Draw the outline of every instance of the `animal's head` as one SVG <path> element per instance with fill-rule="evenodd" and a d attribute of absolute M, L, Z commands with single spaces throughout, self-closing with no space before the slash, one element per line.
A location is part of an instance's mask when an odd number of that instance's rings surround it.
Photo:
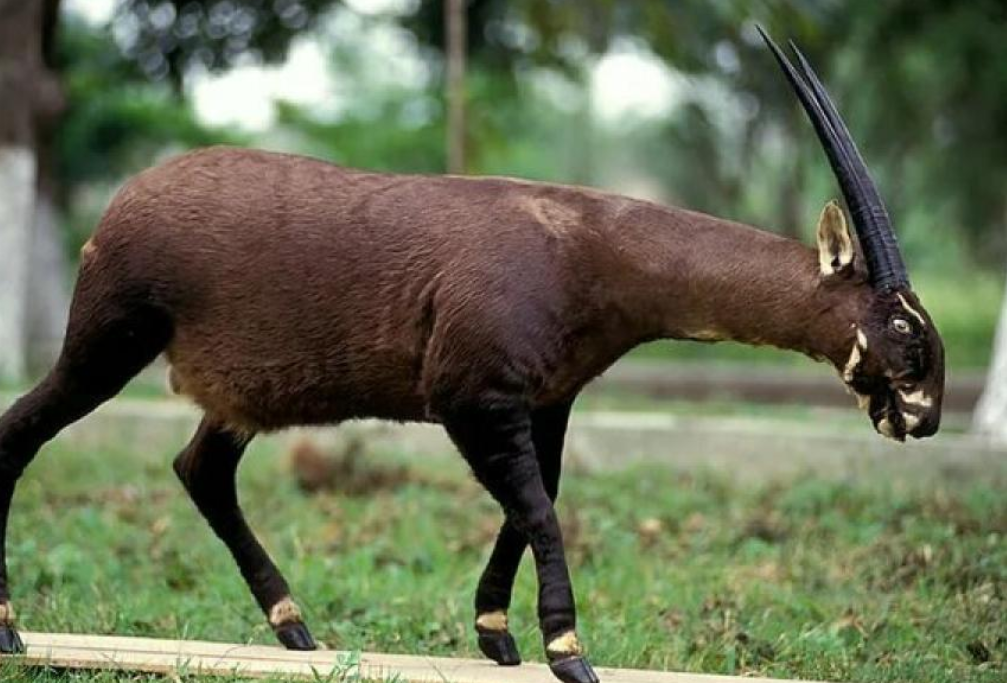
<path fill-rule="evenodd" d="M 918 438 L 934 435 L 939 426 L 944 386 L 944 346 L 935 325 L 912 290 L 887 210 L 846 126 L 821 83 L 801 52 L 792 44 L 801 71 L 796 69 L 767 35 L 762 33 L 814 126 L 836 176 L 850 212 L 856 233 L 850 230 L 842 209 L 834 202 L 826 206 L 818 227 L 819 260 L 823 278 L 848 280 L 847 291 L 859 291 L 849 356 L 839 369 L 845 383 L 868 412 L 876 430 L 886 437 L 902 440 L 908 435 Z"/>

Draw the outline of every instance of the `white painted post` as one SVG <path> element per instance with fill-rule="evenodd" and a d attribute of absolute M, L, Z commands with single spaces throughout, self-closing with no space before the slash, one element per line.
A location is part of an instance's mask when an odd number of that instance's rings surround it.
<path fill-rule="evenodd" d="M 34 201 L 36 184 L 37 162 L 33 151 L 26 147 L 8 146 L 0 148 L 0 381 L 15 382 L 23 380 L 27 370 L 27 342 L 26 325 L 28 269 L 32 227 L 35 217 Z"/>
<path fill-rule="evenodd" d="M 27 358 L 31 375 L 46 370 L 54 363 L 59 354 L 66 328 L 70 299 L 66 276 L 69 272 L 68 258 L 61 238 L 57 208 L 51 195 L 40 188 L 35 198 L 35 215 L 31 235 L 30 256 L 27 276 L 26 333 L 28 341 Z"/>
<path fill-rule="evenodd" d="M 973 421 L 974 430 L 989 437 L 994 442 L 1007 443 L 1007 287 L 1004 294 L 998 326 L 994 342 L 993 353 L 984 392 L 975 410 Z"/>

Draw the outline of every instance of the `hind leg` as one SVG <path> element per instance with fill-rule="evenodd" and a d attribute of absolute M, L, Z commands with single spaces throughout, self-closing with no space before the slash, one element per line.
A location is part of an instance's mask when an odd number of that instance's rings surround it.
<path fill-rule="evenodd" d="M 0 653 L 20 652 L 23 647 L 14 627 L 14 612 L 11 606 L 6 561 L 6 531 L 11 502 L 17 481 L 42 446 L 68 425 L 83 417 L 120 391 L 124 385 L 161 352 L 170 338 L 170 324 L 163 316 L 137 312 L 136 316 L 118 322 L 72 319 L 63 352 L 55 368 L 36 388 L 16 402 L 0 419 Z"/>
<path fill-rule="evenodd" d="M 279 641 L 291 650 L 314 650 L 317 646 L 302 620 L 298 607 L 291 599 L 287 582 L 248 526 L 238 502 L 236 488 L 236 469 L 251 437 L 238 435 L 205 417 L 193 440 L 174 462 L 174 468 L 196 506 L 216 534 L 229 549 L 252 593 L 265 614 Z"/>

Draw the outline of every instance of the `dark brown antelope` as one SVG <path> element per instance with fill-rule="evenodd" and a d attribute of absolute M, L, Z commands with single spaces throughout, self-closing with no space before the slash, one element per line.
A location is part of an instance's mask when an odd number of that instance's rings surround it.
<path fill-rule="evenodd" d="M 311 159 L 244 150 L 210 149 L 181 156 L 134 178 L 118 193 L 83 253 L 64 349 L 51 374 L 0 418 L 0 535 L 4 535 L 14 484 L 44 442 L 112 396 L 162 352 L 169 361 L 171 386 L 204 409 L 203 424 L 173 465 L 193 501 L 231 553 L 279 640 L 292 650 L 316 647 L 285 580 L 245 522 L 235 491 L 235 468 L 254 434 L 300 424 L 329 424 L 364 416 L 442 424 L 477 477 L 504 509 L 506 517 L 475 596 L 475 626 L 481 651 L 501 665 L 521 662 L 506 617 L 514 578 L 526 544 L 532 548 L 539 581 L 538 614 L 548 660 L 559 679 L 576 683 L 597 681 L 577 639 L 574 599 L 553 502 L 557 496 L 561 454 L 571 404 L 582 387 L 632 347 L 651 339 L 728 340 L 787 348 L 833 364 L 881 434 L 896 439 L 931 436 L 938 429 L 943 391 L 943 346 L 935 326 L 911 289 L 885 207 L 840 116 L 803 56 L 796 69 L 766 38 L 817 131 L 850 210 L 855 235 L 837 203 L 827 203 L 818 224 L 817 249 L 728 220 L 589 190 L 508 179 L 388 175 L 344 169 Z M 0 582 L 0 648 L 9 653 L 19 649 L 4 562 Z"/>

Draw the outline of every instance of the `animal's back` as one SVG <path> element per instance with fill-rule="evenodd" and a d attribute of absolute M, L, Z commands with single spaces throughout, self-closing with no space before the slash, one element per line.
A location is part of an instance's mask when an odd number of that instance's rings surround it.
<path fill-rule="evenodd" d="M 258 430 L 367 415 L 408 421 L 426 419 L 429 388 L 454 336 L 471 326 L 470 334 L 482 335 L 488 356 L 497 341 L 491 317 L 514 318 L 513 301 L 519 300 L 542 315 L 554 314 L 564 277 L 570 241 L 559 238 L 555 231 L 579 222 L 572 216 L 546 216 L 547 230 L 536 212 L 563 204 L 539 204 L 521 211 L 520 185 L 504 180 L 466 182 L 458 178 L 377 174 L 349 170 L 307 158 L 217 147 L 179 157 L 138 176 L 120 192 L 86 250 L 81 278 L 114 278 L 117 290 L 144 292 L 169 309 L 175 329 L 167 353 L 176 390 L 191 396 L 209 412 L 229 422 Z"/>

